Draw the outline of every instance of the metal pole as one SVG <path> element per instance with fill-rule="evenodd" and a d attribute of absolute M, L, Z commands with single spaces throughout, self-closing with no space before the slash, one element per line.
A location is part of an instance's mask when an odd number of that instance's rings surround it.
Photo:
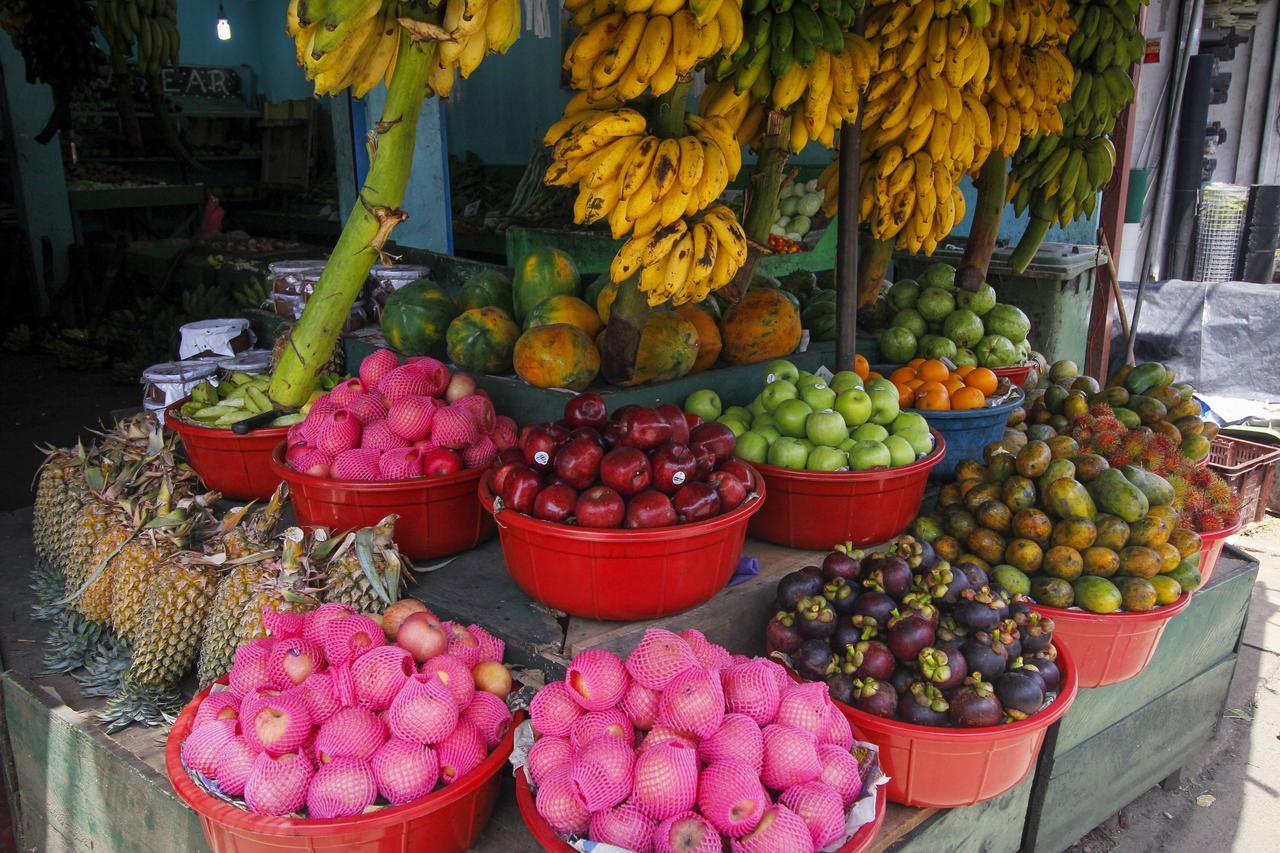
<path fill-rule="evenodd" d="M 841 124 L 839 150 L 839 190 L 837 219 L 836 284 L 837 321 L 836 326 L 836 370 L 852 369 L 856 354 L 856 329 L 858 298 L 857 279 L 858 261 L 859 201 L 860 109 L 858 121 Z"/>

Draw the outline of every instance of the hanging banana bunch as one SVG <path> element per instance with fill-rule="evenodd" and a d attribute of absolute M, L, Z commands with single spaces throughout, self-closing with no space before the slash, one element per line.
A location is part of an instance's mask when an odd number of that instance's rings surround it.
<path fill-rule="evenodd" d="M 521 33 L 521 8 L 519 0 L 429 0 L 425 3 L 407 3 L 396 0 L 291 0 L 287 10 L 286 33 L 294 38 L 298 64 L 304 68 L 308 79 L 313 81 L 317 95 L 335 94 L 350 87 L 354 96 L 360 99 L 382 81 L 389 83 L 397 62 L 402 27 L 421 40 L 437 43 L 428 82 L 429 93 L 448 98 L 459 71 L 465 80 L 491 52 L 505 54 Z"/>
<path fill-rule="evenodd" d="M 1059 106 L 1071 97 L 1074 69 L 1063 48 L 1076 29 L 1067 0 L 1005 0 L 1004 4 L 993 9 L 988 23 L 982 31 L 990 52 L 990 64 L 985 87 L 985 98 L 996 148 L 1005 156 L 1013 155 L 1022 139 L 1040 134 L 1061 132 L 1063 125 Z"/>
<path fill-rule="evenodd" d="M 634 236 L 623 245 L 611 264 L 610 273 L 612 281 L 622 281 L 638 273 L 640 290 L 644 292 L 650 305 L 655 306 L 669 300 L 674 305 L 702 302 L 713 291 L 729 283 L 747 258 L 748 245 L 745 232 L 732 211 L 724 205 L 716 205 L 687 221 L 681 218 L 649 234 Z"/>
<path fill-rule="evenodd" d="M 137 70 L 145 76 L 158 75 L 162 67 L 168 64 L 176 68 L 179 63 L 180 36 L 176 24 L 177 0 L 97 0 L 95 7 L 97 22 L 109 47 L 127 57 L 136 42 L 137 48 Z"/>

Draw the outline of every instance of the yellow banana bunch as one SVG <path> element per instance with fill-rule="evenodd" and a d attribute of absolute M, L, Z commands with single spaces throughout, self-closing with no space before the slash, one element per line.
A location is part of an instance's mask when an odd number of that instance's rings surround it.
<path fill-rule="evenodd" d="M 1064 124 L 1058 107 L 1071 97 L 1075 71 L 1065 52 L 1066 43 L 1076 28 L 1067 0 L 1007 0 L 1004 6 L 993 7 L 991 20 L 981 33 L 991 52 L 984 95 L 997 148 L 1004 156 L 1011 156 L 1023 139 L 1043 133 L 1060 133 Z"/>
<path fill-rule="evenodd" d="M 453 87 L 456 69 L 466 79 L 489 53 L 505 53 L 519 36 L 521 25 L 520 0 L 447 0 L 436 7 L 437 20 L 431 21 L 398 17 L 401 10 L 400 0 L 332 0 L 322 3 L 311 0 L 291 0 L 286 11 L 286 33 L 294 38 L 298 63 L 304 68 L 308 79 L 313 81 L 317 95 L 334 94 L 350 87 L 355 97 L 362 97 L 380 82 L 391 80 L 398 54 L 402 28 L 410 30 L 418 39 L 436 41 L 436 57 L 427 84 L 432 93 L 446 98 Z"/>
<path fill-rule="evenodd" d="M 670 300 L 674 305 L 702 301 L 713 291 L 730 282 L 747 258 L 747 240 L 745 232 L 732 211 L 726 206 L 716 205 L 692 220 L 681 218 L 648 234 L 634 236 L 622 246 L 611 264 L 610 273 L 612 281 L 621 282 L 639 273 L 639 286 L 651 307 Z"/>
<path fill-rule="evenodd" d="M 637 110 L 610 103 L 607 108 L 597 109 L 582 94 L 569 103 L 565 116 L 550 128 L 542 141 L 553 148 L 553 160 L 543 179 L 547 185 L 579 187 L 573 218 L 581 225 L 607 220 L 615 240 L 629 233 L 649 235 L 712 205 L 741 167 L 741 151 L 724 119 L 686 115 L 687 136 L 666 140 L 649 134 L 647 118 Z"/>
<path fill-rule="evenodd" d="M 681 7 L 670 13 L 654 14 L 652 6 L 646 11 L 628 12 L 620 7 L 588 22 L 566 51 L 563 62 L 573 88 L 587 93 L 596 101 L 607 99 L 632 100 L 648 90 L 655 96 L 667 93 L 675 84 L 678 77 L 689 73 L 699 64 L 717 54 L 734 50 L 742 40 L 742 20 L 739 0 L 721 0 L 713 13 L 700 20 L 691 7 Z"/>
<path fill-rule="evenodd" d="M 583 27 L 595 20 L 615 11 L 631 14 L 641 13 L 653 16 L 670 16 L 686 8 L 700 24 L 718 16 L 724 6 L 731 6 L 741 21 L 742 0 L 565 0 L 563 6 L 571 15 L 571 22 L 578 27 Z"/>

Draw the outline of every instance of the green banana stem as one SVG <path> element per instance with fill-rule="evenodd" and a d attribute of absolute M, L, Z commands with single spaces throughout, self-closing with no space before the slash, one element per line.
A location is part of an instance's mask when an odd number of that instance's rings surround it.
<path fill-rule="evenodd" d="M 992 152 L 981 169 L 976 185 L 978 192 L 974 218 L 966 243 L 966 248 L 955 280 L 956 286 L 975 293 L 985 280 L 998 233 L 1006 200 L 1006 183 L 1008 171 L 1008 158 L 998 152 Z"/>
<path fill-rule="evenodd" d="M 1009 263 L 1012 270 L 1017 273 L 1022 273 L 1034 258 L 1052 223 L 1049 219 L 1044 219 L 1032 214 L 1025 231 L 1010 258 Z"/>
<path fill-rule="evenodd" d="M 792 116 L 783 116 L 774 133 L 770 126 L 763 137 L 762 148 L 750 178 L 748 195 L 742 223 L 749 242 L 747 259 L 730 283 L 718 291 L 719 295 L 733 302 L 737 302 L 748 289 L 756 267 L 764 253 L 757 246 L 767 246 L 771 225 L 776 219 L 785 166 L 789 156 L 788 146 Z M 773 115 L 765 120 L 771 123 Z"/>
<path fill-rule="evenodd" d="M 658 98 L 653 107 L 650 118 L 654 135 L 660 138 L 678 138 L 686 135 L 685 118 L 688 100 L 693 84 L 691 77 L 689 80 L 678 80 L 668 92 Z"/>
<path fill-rule="evenodd" d="M 308 401 L 373 264 L 394 227 L 408 217 L 401 208 L 411 169 L 418 119 L 424 98 L 428 71 L 434 58 L 435 42 L 420 45 L 406 32 L 402 32 L 397 62 L 388 89 L 382 120 L 375 125 L 376 137 L 369 170 L 359 196 L 359 203 L 353 207 L 331 256 L 272 377 L 268 397 L 281 409 L 296 409 Z"/>
<path fill-rule="evenodd" d="M 893 242 L 889 240 L 879 240 L 871 239 L 859 253 L 858 274 L 858 306 L 864 307 L 874 302 L 880 290 L 881 283 L 886 275 L 893 250 Z"/>

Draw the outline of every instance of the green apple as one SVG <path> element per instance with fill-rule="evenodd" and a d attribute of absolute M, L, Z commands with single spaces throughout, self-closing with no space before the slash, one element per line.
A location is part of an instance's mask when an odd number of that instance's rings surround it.
<path fill-rule="evenodd" d="M 684 406 L 685 412 L 697 415 L 705 421 L 714 420 L 720 416 L 723 410 L 722 403 L 718 395 L 711 389 L 701 389 L 692 393 L 686 398 Z"/>
<path fill-rule="evenodd" d="M 837 445 L 838 449 L 846 452 L 846 454 L 855 446 L 856 440 L 851 437 L 847 437 Z"/>
<path fill-rule="evenodd" d="M 817 411 L 831 409 L 837 398 L 837 393 L 824 383 L 819 382 L 811 385 L 803 386 L 799 388 L 801 398 Z"/>
<path fill-rule="evenodd" d="M 723 415 L 716 421 L 730 428 L 736 437 L 740 436 L 749 429 L 748 424 L 739 418 L 727 415 Z"/>
<path fill-rule="evenodd" d="M 850 437 L 856 440 L 863 441 L 873 441 L 882 442 L 889 436 L 889 432 L 885 427 L 872 423 L 868 423 L 860 426 L 850 433 Z"/>
<path fill-rule="evenodd" d="M 851 469 L 856 471 L 879 467 L 889 467 L 893 461 L 889 450 L 883 443 L 876 441 L 863 441 L 859 440 L 849 454 L 849 464 Z"/>
<path fill-rule="evenodd" d="M 750 424 L 754 417 L 748 408 L 741 406 L 730 406 L 723 412 L 721 417 L 734 417 L 746 424 Z"/>
<path fill-rule="evenodd" d="M 831 388 L 839 394 L 854 388 L 863 388 L 863 383 L 861 378 L 857 374 L 852 371 L 840 371 L 834 375 L 829 384 Z"/>
<path fill-rule="evenodd" d="M 932 436 L 928 431 L 912 430 L 908 430 L 896 434 L 903 438 L 911 445 L 917 456 L 930 453 L 933 449 L 934 445 L 934 441 Z"/>
<path fill-rule="evenodd" d="M 805 421 L 814 409 L 802 400 L 796 399 L 784 400 L 773 412 L 777 428 L 783 435 L 798 438 L 805 435 Z"/>
<path fill-rule="evenodd" d="M 769 444 L 771 444 L 782 435 L 774 425 L 760 426 L 754 424 L 751 430 L 765 437 Z"/>
<path fill-rule="evenodd" d="M 893 434 L 899 434 L 906 431 L 917 430 L 928 433 L 929 427 L 925 417 L 915 412 L 902 412 L 895 418 L 890 426 L 890 432 Z"/>
<path fill-rule="evenodd" d="M 788 381 L 794 383 L 799 377 L 799 370 L 794 364 L 784 359 L 779 359 L 769 363 L 765 369 L 765 382 L 769 383 L 779 379 Z"/>
<path fill-rule="evenodd" d="M 806 468 L 812 471 L 837 471 L 848 467 L 848 458 L 845 452 L 833 447 L 825 446 L 819 446 L 810 453 L 807 461 Z"/>
<path fill-rule="evenodd" d="M 807 453 L 811 453 L 816 449 L 817 445 L 816 445 L 806 437 L 797 438 L 797 442 L 804 447 Z"/>
<path fill-rule="evenodd" d="M 917 454 L 911 444 L 904 438 L 898 435 L 890 435 L 883 441 L 883 445 L 887 448 L 890 454 L 892 467 L 899 467 L 909 465 L 916 461 Z"/>
<path fill-rule="evenodd" d="M 747 408 L 753 414 L 753 419 L 768 414 L 769 410 L 765 405 L 762 394 L 757 394 Z"/>
<path fill-rule="evenodd" d="M 842 415 L 847 426 L 854 427 L 864 424 L 870 419 L 874 409 L 873 403 L 866 391 L 859 387 L 850 389 L 839 393 L 833 405 L 834 410 Z"/>
<path fill-rule="evenodd" d="M 807 384 L 811 384 L 814 382 L 822 380 L 814 374 L 808 371 L 800 370 L 798 374 L 798 378 L 794 381 L 797 387 Z"/>
<path fill-rule="evenodd" d="M 798 398 L 798 391 L 795 384 L 788 380 L 779 379 L 769 382 L 761 392 L 760 397 L 766 411 L 774 412 L 782 402 Z"/>
<path fill-rule="evenodd" d="M 805 468 L 809 452 L 796 438 L 784 436 L 774 442 L 769 448 L 767 458 L 768 464 L 780 467 L 801 470 Z"/>
<path fill-rule="evenodd" d="M 755 429 L 765 426 L 776 426 L 776 422 L 775 419 L 771 413 L 766 412 L 766 413 L 756 416 L 752 421 L 752 428 Z"/>
<path fill-rule="evenodd" d="M 735 455 L 750 462 L 757 463 L 766 461 L 769 448 L 769 442 L 765 436 L 754 431 L 748 431 L 737 437 L 735 449 Z"/>
<path fill-rule="evenodd" d="M 806 418 L 806 436 L 816 445 L 834 447 L 841 441 L 848 437 L 847 427 L 842 416 L 834 411 L 815 411 Z"/>
<path fill-rule="evenodd" d="M 886 379 L 875 379 L 868 383 L 867 390 L 873 405 L 873 412 L 870 418 L 871 422 L 886 426 L 891 423 L 899 415 L 899 393 L 893 383 Z"/>

